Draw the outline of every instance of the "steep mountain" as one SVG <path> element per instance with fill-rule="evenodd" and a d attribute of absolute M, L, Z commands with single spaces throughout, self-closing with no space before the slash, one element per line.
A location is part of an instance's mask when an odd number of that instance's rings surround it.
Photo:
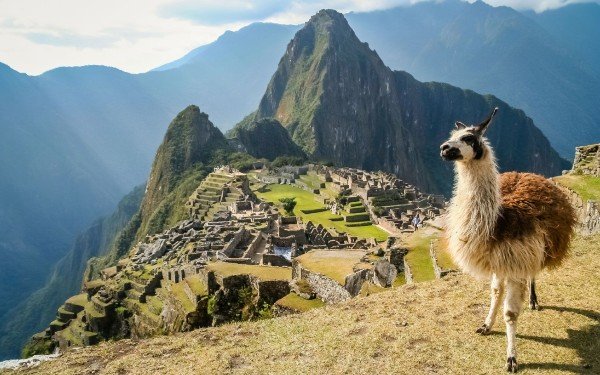
<path fill-rule="evenodd" d="M 528 170 L 550 175 L 557 174 L 569 164 L 560 158 L 543 135 L 523 112 L 512 108 L 493 96 L 483 96 L 442 83 L 421 83 L 405 72 L 394 72 L 384 65 L 378 55 L 358 39 L 342 15 L 332 10 L 323 10 L 311 18 L 289 44 L 255 114 L 256 119 L 273 117 L 280 121 L 290 133 L 293 140 L 315 159 L 332 161 L 340 165 L 391 171 L 429 191 L 450 192 L 453 180 L 450 167 L 439 159 L 439 146 L 448 134 L 454 121 L 458 119 L 474 122 L 483 117 L 495 106 L 499 106 L 501 114 L 488 136 L 496 148 L 500 164 L 504 170 Z"/>
<path fill-rule="evenodd" d="M 197 172 L 198 168 L 205 167 L 214 157 L 216 152 L 222 150 L 229 151 L 230 147 L 224 136 L 208 119 L 208 115 L 204 113 L 195 105 L 191 105 L 178 114 L 169 126 L 163 141 L 158 149 L 147 184 L 147 189 L 140 210 L 142 218 L 141 230 L 147 233 L 148 227 L 160 229 L 173 214 L 172 207 L 168 209 L 164 206 L 156 212 L 160 205 L 165 203 L 165 199 L 177 189 L 182 179 L 186 178 L 191 172 Z M 183 199 L 187 198 L 190 192 L 182 196 Z M 174 221 L 178 221 L 178 216 Z"/>
<path fill-rule="evenodd" d="M 485 93 L 492 93 L 515 106 L 523 109 L 536 123 L 563 157 L 569 157 L 574 146 L 600 138 L 600 113 L 595 109 L 600 101 L 600 79 L 597 73 L 597 61 L 584 59 L 574 50 L 583 47 L 597 55 L 597 35 L 600 30 L 600 18 L 593 12 L 568 20 L 564 37 L 557 38 L 556 34 L 562 34 L 560 22 L 554 22 L 553 11 L 543 12 L 535 20 L 549 20 L 545 29 L 528 17 L 508 7 L 492 7 L 479 0 L 473 3 L 449 0 L 441 2 L 421 2 L 410 6 L 375 12 L 348 14 L 348 21 L 359 37 L 377 51 L 388 66 L 410 72 L 419 80 L 432 80 L 445 82 Z"/>
<path fill-rule="evenodd" d="M 145 188 L 141 186 L 136 188 L 122 199 L 115 210 L 111 215 L 95 221 L 91 226 L 78 236 L 68 253 L 57 263 L 52 274 L 43 287 L 8 312 L 0 325 L 0 344 L 2 351 L 12 357 L 19 357 L 20 349 L 31 334 L 40 330 L 52 320 L 58 308 L 68 296 L 75 294 L 80 290 L 85 269 L 90 258 L 103 255 L 113 244 L 117 235 L 138 210 Z"/>
<path fill-rule="evenodd" d="M 231 130 L 227 135 L 230 139 L 230 143 L 236 144 L 240 150 L 248 153 L 257 158 L 265 158 L 269 160 L 273 160 L 277 157 L 284 156 L 305 157 L 305 154 L 298 145 L 293 142 L 285 128 L 276 119 L 266 118 L 255 121 L 242 121 Z"/>

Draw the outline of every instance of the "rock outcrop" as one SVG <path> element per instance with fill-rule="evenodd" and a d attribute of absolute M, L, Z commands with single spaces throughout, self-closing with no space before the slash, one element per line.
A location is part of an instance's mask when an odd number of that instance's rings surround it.
<path fill-rule="evenodd" d="M 245 152 L 257 158 L 265 158 L 269 160 L 273 160 L 277 157 L 282 156 L 291 156 L 305 158 L 306 156 L 302 149 L 292 141 L 289 134 L 283 126 L 277 120 L 265 118 L 255 121 L 243 121 L 234 127 L 228 134 L 231 143 L 241 151 Z"/>

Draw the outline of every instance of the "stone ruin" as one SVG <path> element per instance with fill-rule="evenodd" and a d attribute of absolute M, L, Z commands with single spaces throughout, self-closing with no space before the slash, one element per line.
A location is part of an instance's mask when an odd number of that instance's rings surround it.
<path fill-rule="evenodd" d="M 600 143 L 595 144 L 577 147 L 576 148 L 575 156 L 573 164 L 572 172 L 579 174 L 589 175 L 591 176 L 600 177 Z"/>
<path fill-rule="evenodd" d="M 369 172 L 352 168 L 337 168 L 317 165 L 312 167 L 314 171 L 327 181 L 333 183 L 331 188 L 339 193 L 357 197 L 364 202 L 369 212 L 371 221 L 381 226 L 390 232 L 396 234 L 413 232 L 415 229 L 412 223 L 413 216 L 418 213 L 422 223 L 426 223 L 443 214 L 446 203 L 445 199 L 442 195 L 424 194 L 415 187 L 407 183 L 390 173 L 380 172 Z M 332 211 L 336 210 L 335 203 L 331 203 Z"/>
<path fill-rule="evenodd" d="M 223 307 L 236 305 L 240 288 L 251 290 L 254 302 L 263 301 L 271 304 L 294 288 L 298 294 L 328 302 L 338 302 L 362 293 L 365 289 L 391 287 L 398 272 L 404 272 L 404 253 L 401 249 L 390 247 L 376 259 L 367 257 L 368 251 L 378 245 L 375 240 L 364 240 L 293 217 L 284 217 L 268 203 L 259 200 L 250 188 L 249 180 L 245 174 L 226 166 L 217 168 L 204 179 L 185 204 L 189 218 L 160 233 L 150 235 L 134 246 L 127 258 L 101 272 L 102 279 L 85 282 L 83 293 L 61 307 L 57 320 L 42 334 L 44 338 L 54 340 L 62 347 L 94 344 L 102 339 L 118 337 L 142 337 L 163 332 L 175 332 L 232 320 Z M 285 167 L 260 173 L 257 178 L 264 183 L 291 183 L 312 168 L 340 192 L 347 192 L 367 206 L 362 213 L 374 219 L 372 199 L 394 191 L 407 200 L 396 207 L 386 207 L 386 215 L 378 219 L 380 225 L 385 226 L 387 221 L 396 228 L 409 229 L 404 225 L 412 210 L 419 209 L 427 217 L 439 215 L 443 201 L 439 197 L 421 194 L 418 190 L 390 174 L 365 172 L 354 169 L 316 166 Z M 360 254 L 364 257 L 341 284 L 300 266 L 296 259 L 312 251 L 324 251 L 333 256 L 340 254 Z M 215 263 L 249 267 L 270 266 L 293 271 L 294 282 L 278 280 L 263 281 L 254 276 L 243 274 L 224 276 L 210 269 Z M 218 301 L 208 317 L 209 295 Z M 308 281 L 309 293 L 297 286 Z M 134 326 L 128 325 L 131 317 L 126 314 L 134 314 Z"/>

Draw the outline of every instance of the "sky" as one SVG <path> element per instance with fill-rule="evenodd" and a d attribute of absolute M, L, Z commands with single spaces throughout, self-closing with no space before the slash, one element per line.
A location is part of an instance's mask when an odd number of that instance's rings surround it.
<path fill-rule="evenodd" d="M 304 22 L 320 9 L 332 8 L 342 12 L 379 10 L 412 3 L 419 0 L 243 0 L 74 0 L 0 0 L 0 61 L 21 72 L 35 76 L 58 66 L 108 65 L 133 73 L 140 73 L 177 59 L 196 47 L 212 42 L 226 30 L 236 30 L 252 22 L 258 21 L 297 24 Z M 485 0 L 490 6 L 506 5 L 518 9 L 532 9 L 538 11 L 555 8 L 577 0 Z"/>

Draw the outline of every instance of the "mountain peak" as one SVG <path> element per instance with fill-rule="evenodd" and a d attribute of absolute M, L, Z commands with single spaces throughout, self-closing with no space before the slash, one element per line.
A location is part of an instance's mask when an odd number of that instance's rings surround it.
<path fill-rule="evenodd" d="M 322 9 L 310 18 L 307 23 L 312 23 L 333 22 L 337 22 L 348 25 L 348 24 L 343 14 L 333 9 Z"/>
<path fill-rule="evenodd" d="M 142 227 L 145 231 L 151 214 L 168 194 L 173 190 L 189 171 L 197 166 L 209 163 L 212 157 L 220 150 L 230 151 L 230 147 L 222 133 L 210 121 L 207 114 L 201 111 L 197 105 L 190 105 L 183 110 L 173 119 L 168 128 L 165 137 L 156 154 L 149 179 L 147 183 L 147 190 L 141 208 L 142 220 Z"/>
<path fill-rule="evenodd" d="M 333 9 L 323 9 L 311 17 L 309 21 L 305 24 L 305 28 L 312 29 L 316 32 L 317 35 L 333 35 L 349 37 L 354 37 L 358 43 L 358 39 L 344 16 L 344 15 Z"/>

